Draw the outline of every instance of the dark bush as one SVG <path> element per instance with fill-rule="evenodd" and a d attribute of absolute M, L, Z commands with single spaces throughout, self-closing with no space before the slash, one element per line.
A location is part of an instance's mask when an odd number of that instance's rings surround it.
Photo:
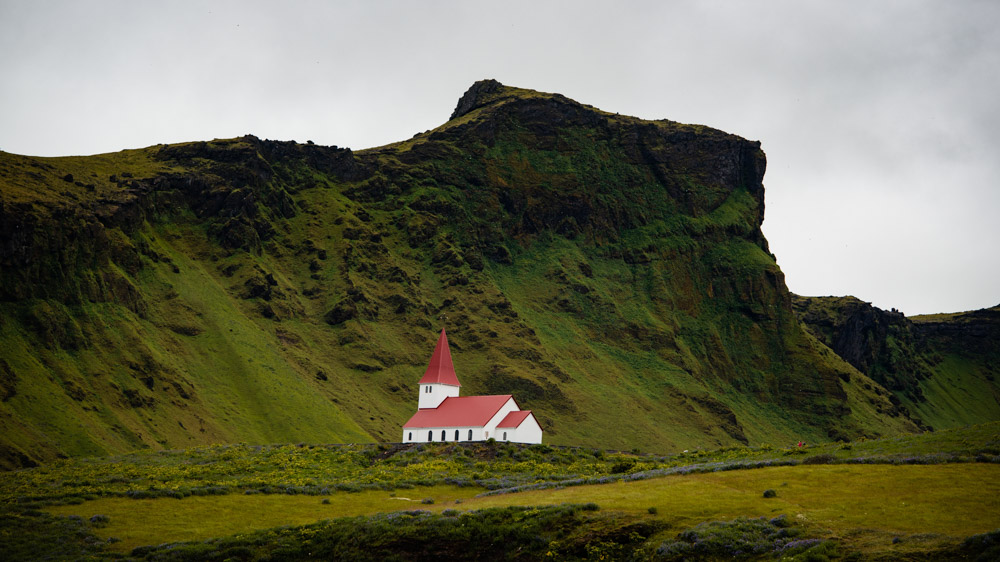
<path fill-rule="evenodd" d="M 612 474 L 627 473 L 635 467 L 635 461 L 631 459 L 625 459 L 615 463 L 611 468 L 609 472 Z"/>
<path fill-rule="evenodd" d="M 670 560 L 702 560 L 778 558 L 805 554 L 803 559 L 816 560 L 826 560 L 828 555 L 835 555 L 833 543 L 816 539 L 794 539 L 801 533 L 798 528 L 790 527 L 790 523 L 783 516 L 769 520 L 762 518 L 751 519 L 741 518 L 731 521 L 718 521 L 704 523 L 678 534 L 676 540 L 662 543 L 656 552 L 658 557 Z"/>
<path fill-rule="evenodd" d="M 777 496 L 777 495 L 776 491 L 772 489 L 768 489 L 763 492 L 763 497 L 766 498 L 773 498 Z"/>
<path fill-rule="evenodd" d="M 836 461 L 836 457 L 830 454 L 821 454 L 813 456 L 807 458 L 802 461 L 802 464 L 813 465 L 825 464 L 829 464 Z"/>
<path fill-rule="evenodd" d="M 996 560 L 1000 559 L 1000 528 L 990 532 L 970 537 L 964 540 L 960 547 L 960 551 L 964 554 L 967 559 L 984 560 Z"/>

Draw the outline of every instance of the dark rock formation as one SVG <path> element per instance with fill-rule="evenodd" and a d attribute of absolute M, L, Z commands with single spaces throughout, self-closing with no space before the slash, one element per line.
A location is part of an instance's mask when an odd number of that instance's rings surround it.
<path fill-rule="evenodd" d="M 918 382 L 930 376 L 930 371 L 919 357 L 920 339 L 915 332 L 912 322 L 898 311 L 885 311 L 853 297 L 806 297 L 794 296 L 792 302 L 796 313 L 813 335 L 853 366 L 890 390 L 905 393 L 912 401 L 921 402 L 924 398 Z"/>
<path fill-rule="evenodd" d="M 485 99 L 489 94 L 497 93 L 503 87 L 501 83 L 492 79 L 486 79 L 474 83 L 459 100 L 457 105 L 449 119 L 455 119 L 487 103 Z"/>
<path fill-rule="evenodd" d="M 809 331 L 841 357 L 877 382 L 914 405 L 926 403 L 925 382 L 937 376 L 947 376 L 949 381 L 940 383 L 948 387 L 957 383 L 972 388 L 992 388 L 993 396 L 971 396 L 976 400 L 984 400 L 988 409 L 1000 400 L 1000 386 L 996 379 L 1000 371 L 1000 306 L 971 312 L 907 317 L 895 310 L 885 311 L 853 297 L 806 297 L 794 296 L 793 301 L 795 312 Z M 961 366 L 956 373 L 952 366 L 947 374 L 938 374 L 945 359 Z M 934 404 L 924 407 L 933 410 Z"/>
<path fill-rule="evenodd" d="M 919 341 L 928 343 L 933 342 L 945 349 L 953 350 L 967 356 L 996 356 L 1000 350 L 1000 305 L 991 308 L 951 315 L 928 315 L 914 318 L 913 328 Z"/>

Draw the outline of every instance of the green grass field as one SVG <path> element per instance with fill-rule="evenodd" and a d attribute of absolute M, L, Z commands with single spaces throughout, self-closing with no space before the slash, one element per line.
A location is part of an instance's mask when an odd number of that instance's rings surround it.
<path fill-rule="evenodd" d="M 1000 422 L 916 436 L 788 448 L 736 447 L 663 456 L 573 448 L 487 443 L 472 444 L 313 446 L 304 445 L 226 446 L 61 461 L 33 469 L 0 473 L 0 558 L 7 560 L 103 558 L 188 559 L 291 559 L 337 557 L 352 559 L 426 559 L 459 555 L 471 548 L 482 559 L 536 559 L 550 555 L 562 559 L 717 559 L 739 552 L 749 559 L 947 558 L 995 554 L 1000 519 Z"/>
<path fill-rule="evenodd" d="M 442 485 L 402 491 L 398 494 L 384 491 L 338 492 L 321 497 L 277 494 L 234 495 L 185 498 L 181 500 L 166 498 L 136 500 L 125 498 L 105 498 L 74 505 L 55 506 L 46 509 L 49 513 L 66 516 L 77 515 L 88 519 L 99 514 L 110 517 L 107 525 L 96 530 L 101 538 L 117 537 L 121 541 L 112 544 L 112 550 L 126 552 L 138 546 L 186 541 L 199 541 L 213 538 L 247 533 L 285 525 L 302 525 L 327 519 L 422 508 L 437 511 L 454 506 L 456 500 L 467 501 L 483 490 Z M 433 499 L 435 504 L 422 504 L 427 498 Z"/>
<path fill-rule="evenodd" d="M 683 530 L 707 521 L 731 520 L 740 517 L 775 517 L 783 514 L 800 523 L 813 536 L 838 538 L 848 549 L 881 552 L 905 552 L 922 543 L 941 544 L 1000 528 L 1000 465 L 978 463 L 909 466 L 859 465 L 794 466 L 670 476 L 635 482 L 620 482 L 474 498 L 481 489 L 439 486 L 395 492 L 380 491 L 340 492 L 327 496 L 255 495 L 151 499 L 105 498 L 74 505 L 54 506 L 45 510 L 56 515 L 90 517 L 100 514 L 109 517 L 107 525 L 95 530 L 98 537 L 121 539 L 111 545 L 113 551 L 128 552 L 143 545 L 202 540 L 289 525 L 302 525 L 328 519 L 414 509 L 467 511 L 493 507 L 558 505 L 565 503 L 596 503 L 602 509 L 659 520 L 668 530 Z M 763 498 L 763 490 L 776 489 L 777 497 Z M 892 543 L 898 536 L 908 540 Z"/>

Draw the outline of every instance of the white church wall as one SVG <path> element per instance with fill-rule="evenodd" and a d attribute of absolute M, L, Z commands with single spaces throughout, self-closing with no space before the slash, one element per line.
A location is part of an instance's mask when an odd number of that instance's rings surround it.
<path fill-rule="evenodd" d="M 510 398 L 484 426 L 484 440 L 491 438 L 498 440 L 500 439 L 496 432 L 496 426 L 512 411 L 520 410 L 513 398 Z"/>
<path fill-rule="evenodd" d="M 402 437 L 402 443 L 452 442 L 464 442 L 481 440 L 482 428 L 458 427 L 447 427 L 425 428 L 408 428 L 404 429 Z M 469 438 L 469 431 L 472 431 L 473 438 Z M 456 431 L 458 437 L 456 440 Z"/>
<path fill-rule="evenodd" d="M 542 430 L 532 414 L 529 414 L 521 423 L 518 427 L 505 427 L 496 429 L 497 440 L 515 443 L 538 444 L 542 443 Z"/>
<path fill-rule="evenodd" d="M 533 414 L 529 414 L 516 429 L 516 442 L 521 443 L 534 444 L 538 444 L 542 443 L 542 430 Z"/>

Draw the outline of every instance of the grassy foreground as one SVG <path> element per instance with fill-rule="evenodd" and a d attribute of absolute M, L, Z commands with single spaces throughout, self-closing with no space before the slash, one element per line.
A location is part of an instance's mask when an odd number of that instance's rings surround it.
<path fill-rule="evenodd" d="M 446 510 L 466 511 L 517 506 L 543 506 L 596 503 L 603 510 L 666 532 L 667 536 L 706 521 L 732 520 L 741 517 L 788 517 L 814 537 L 840 537 L 846 547 L 904 552 L 1000 528 L 1000 465 L 977 463 L 915 466 L 863 465 L 798 466 L 671 476 L 642 481 L 592 485 L 473 498 L 478 490 L 445 486 L 413 489 L 405 495 L 382 491 L 342 492 L 325 497 L 274 495 L 234 495 L 167 500 L 102 499 L 78 505 L 58 506 L 45 510 L 56 515 L 90 517 L 103 514 L 109 521 L 94 532 L 102 539 L 119 538 L 111 550 L 127 552 L 142 545 L 205 540 L 221 536 L 244 534 L 284 525 L 304 525 L 327 519 L 418 509 L 436 513 Z M 763 490 L 775 489 L 777 496 L 764 499 Z M 907 540 L 902 546 L 890 547 L 894 538 Z"/>
<path fill-rule="evenodd" d="M 0 474 L 0 497 L 4 506 L 0 535 L 0 559 L 138 558 L 143 559 L 419 559 L 445 556 L 484 559 L 649 559 L 736 558 L 759 559 L 955 558 L 997 555 L 1000 523 L 1000 423 L 920 436 L 800 448 L 736 448 L 658 456 L 581 449 L 487 443 L 461 446 L 279 446 L 260 448 L 236 446 L 96 459 L 74 459 L 35 469 Z"/>

